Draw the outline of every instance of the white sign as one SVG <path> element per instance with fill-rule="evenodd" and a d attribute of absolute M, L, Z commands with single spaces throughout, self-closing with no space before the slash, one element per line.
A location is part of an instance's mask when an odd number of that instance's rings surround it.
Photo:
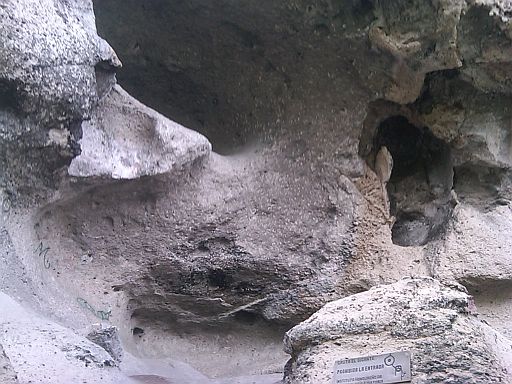
<path fill-rule="evenodd" d="M 402 383 L 411 381 L 411 352 L 403 351 L 401 352 L 396 352 L 379 355 L 351 358 L 346 358 L 335 362 L 334 371 L 334 384 L 387 384 Z"/>

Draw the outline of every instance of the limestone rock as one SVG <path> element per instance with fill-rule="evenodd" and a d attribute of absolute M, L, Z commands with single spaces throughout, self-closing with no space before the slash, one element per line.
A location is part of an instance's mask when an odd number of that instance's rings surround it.
<path fill-rule="evenodd" d="M 510 40 L 512 36 L 512 23 L 510 17 L 510 1 L 501 1 L 477 0 L 469 7 L 460 20 L 459 47 L 460 54 L 464 57 L 465 64 L 461 71 L 474 83 L 476 87 L 486 92 L 493 92 L 497 91 L 510 94 L 512 82 L 512 65 Z M 482 21 L 476 25 L 475 20 Z"/>
<path fill-rule="evenodd" d="M 511 383 L 512 354 L 509 349 L 499 350 L 510 342 L 478 320 L 471 297 L 466 294 L 461 286 L 448 287 L 430 278 L 403 279 L 394 284 L 376 287 L 368 291 L 329 303 L 307 320 L 292 328 L 285 336 L 285 349 L 291 356 L 285 378 L 286 383 L 319 384 L 332 382 L 334 364 L 336 360 L 403 350 L 412 352 L 412 383 L 443 383 L 447 382 L 470 383 Z"/>
<path fill-rule="evenodd" d="M 169 172 L 191 163 L 197 159 L 209 155 L 212 146 L 203 136 L 167 119 L 163 116 L 141 104 L 117 85 L 107 96 L 103 98 L 91 119 L 82 125 L 83 136 L 79 143 L 81 147 L 81 154 L 72 160 L 69 170 L 69 175 L 81 177 L 102 176 L 117 179 L 130 179 Z"/>
<path fill-rule="evenodd" d="M 26 313 L 7 303 L 24 321 L 8 321 L 0 340 L 16 372 L 29 379 L 53 375 L 52 367 L 38 365 L 29 343 L 17 343 L 11 331 L 20 329 L 22 341 L 35 339 L 56 350 L 55 364 L 69 362 L 69 381 L 89 371 L 114 382 L 120 375 L 106 351 L 70 330 L 90 329 L 90 322 L 107 321 L 118 328 L 126 350 L 169 366 L 166 358 L 178 356 L 185 368 L 172 372 L 149 365 L 129 373 L 141 380 L 183 379 L 190 371 L 189 382 L 256 381 L 253 375 L 266 374 L 266 382 L 283 370 L 282 334 L 329 302 L 407 276 L 430 275 L 441 281 L 467 284 L 487 322 L 507 333 L 512 295 L 509 264 L 511 182 L 510 3 L 502 0 L 288 1 L 175 1 L 95 0 L 98 29 L 108 43 L 97 35 L 91 0 L 0 0 L 0 261 L 0 290 L 68 327 L 63 329 L 49 321 L 52 331 L 40 336 L 47 323 L 37 316 L 28 322 Z M 426 380 L 428 367 L 443 369 L 434 358 L 446 358 L 451 370 L 441 371 L 434 379 L 484 380 L 481 375 L 505 379 L 507 341 L 467 315 L 468 297 L 426 279 L 379 288 L 344 300 L 360 300 L 366 319 L 355 310 L 335 326 L 301 335 L 301 325 L 289 334 L 293 359 L 289 379 L 298 381 L 310 360 L 319 366 L 339 352 L 357 354 L 390 347 L 414 349 L 418 380 Z M 388 148 L 393 162 L 382 186 L 375 160 L 381 146 Z M 475 355 L 475 369 L 462 372 L 469 360 L 453 351 L 460 347 Z M 119 86 L 166 117 L 146 107 L 124 92 Z M 28 356 L 32 366 L 24 367 L 20 356 Z M 319 376 L 326 376 L 332 365 L 323 367 Z M 65 335 L 73 342 L 61 346 Z"/>
<path fill-rule="evenodd" d="M 512 244 L 503 240 L 512 228 L 510 213 L 511 208 L 507 205 L 502 205 L 489 212 L 480 212 L 474 208 L 462 206 L 456 212 L 454 223 L 447 236 L 447 240 L 444 249 L 438 253 L 435 272 L 439 275 L 448 277 L 452 273 L 451 277 L 469 288 L 475 288 L 482 284 L 501 283 L 512 282 L 512 260 L 511 256 Z M 469 244 L 464 240 L 469 237 L 474 241 Z"/>
<path fill-rule="evenodd" d="M 402 104 L 413 102 L 421 92 L 425 75 L 429 72 L 458 68 L 462 66 L 461 58 L 457 49 L 457 28 L 462 12 L 466 5 L 464 1 L 446 1 L 434 2 L 421 0 L 412 2 L 402 1 L 391 3 L 377 3 L 375 11 L 376 19 L 369 29 L 368 35 L 371 43 L 374 47 L 394 58 L 390 70 L 393 82 L 386 91 L 385 97 L 389 100 Z M 415 27 L 411 28 L 412 23 Z"/>
<path fill-rule="evenodd" d="M 90 117 L 100 95 L 108 89 L 115 77 L 113 69 L 120 66 L 119 60 L 107 43 L 97 35 L 92 3 L 88 1 L 42 0 L 27 0 L 21 1 L 7 0 L 2 2 L 0 9 L 0 145 L 0 186 L 12 195 L 14 204 L 21 205 L 44 201 L 53 193 L 59 184 L 62 170 L 80 150 L 76 143 L 80 136 L 80 122 Z"/>
<path fill-rule="evenodd" d="M 508 337 L 512 337 L 510 312 L 508 303 L 512 295 L 512 266 L 511 252 L 512 246 L 507 234 L 511 232 L 510 205 L 503 203 L 491 210 L 462 205 L 454 211 L 454 221 L 447 233 L 445 243 L 434 248 L 430 253 L 433 275 L 446 281 L 455 280 L 467 287 L 470 293 L 474 296 L 483 318 L 496 329 Z M 473 240 L 468 243 L 467 238 Z"/>
<path fill-rule="evenodd" d="M 3 98 L 8 99 L 16 109 L 28 114 L 37 114 L 39 118 L 47 122 L 84 118 L 89 114 L 96 97 L 94 66 L 97 61 L 98 39 L 95 33 L 92 5 L 85 3 L 81 6 L 69 2 L 29 1 L 6 1 L 0 10 L 2 37 L 0 46 L 2 61 L 0 68 L 0 77 L 3 83 Z"/>

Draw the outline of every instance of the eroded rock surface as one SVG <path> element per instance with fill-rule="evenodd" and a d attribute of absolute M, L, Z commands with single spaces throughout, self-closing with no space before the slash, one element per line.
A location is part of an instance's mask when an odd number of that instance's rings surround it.
<path fill-rule="evenodd" d="M 0 171 L 2 213 L 0 290 L 77 332 L 101 321 L 118 327 L 124 348 L 140 357 L 159 359 L 178 356 L 186 368 L 173 374 L 149 365 L 130 374 L 141 380 L 204 380 L 252 380 L 256 374 L 265 382 L 281 372 L 286 359 L 281 350 L 282 333 L 331 301 L 412 275 L 430 275 L 443 282 L 466 284 L 487 321 L 504 332 L 510 328 L 510 199 L 510 123 L 511 5 L 505 1 L 305 1 L 141 1 L 97 0 L 94 5 L 102 40 L 96 32 L 92 1 L 2 1 L 0 7 Z M 443 315 L 456 319 L 459 328 L 442 328 L 455 339 L 465 329 L 474 331 L 479 354 L 484 332 L 463 311 L 463 306 Z M 375 163 L 384 146 L 390 153 L 386 181 Z M 124 89 L 168 118 L 142 105 L 116 85 L 116 71 Z M 498 362 L 481 371 L 504 378 Z M 426 338 L 424 348 L 440 342 L 437 334 Z M 428 285 L 444 299 L 445 288 Z M 507 345 L 497 335 L 495 348 Z M 392 313 L 381 307 L 383 319 Z M 192 132 L 167 117 L 199 132 Z M 406 287 L 399 294 L 412 294 Z"/>
<path fill-rule="evenodd" d="M 87 339 L 98 345 L 110 354 L 116 363 L 120 363 L 122 359 L 123 355 L 123 349 L 119 338 L 119 334 L 117 328 L 111 326 L 109 327 L 100 327 L 91 331 L 87 336 Z"/>
<path fill-rule="evenodd" d="M 507 383 L 511 383 L 512 353 L 508 347 L 510 342 L 478 320 L 474 312 L 476 308 L 470 296 L 465 293 L 463 287 L 447 287 L 435 280 L 427 278 L 405 279 L 390 285 L 376 287 L 362 293 L 329 303 L 311 317 L 286 333 L 285 348 L 292 357 L 288 364 L 285 379 L 286 383 L 319 384 L 332 382 L 334 364 L 336 360 L 399 351 L 410 351 L 412 355 L 412 383 Z"/>
<path fill-rule="evenodd" d="M 17 377 L 14 371 L 9 359 L 5 353 L 2 346 L 0 344 L 0 382 L 3 384 L 17 384 L 18 382 Z"/>
<path fill-rule="evenodd" d="M 165 118 L 156 112 L 146 107 L 130 96 L 117 85 L 99 104 L 90 120 L 83 123 L 83 135 L 79 143 L 82 153 L 72 161 L 69 168 L 69 175 L 79 177 L 89 177 L 96 176 L 117 179 L 132 179 L 166 173 L 181 167 L 209 154 L 211 149 L 210 143 L 202 136 Z"/>
<path fill-rule="evenodd" d="M 61 1 L 23 1 L 5 0 L 0 8 L 0 57 L 0 144 L 2 148 L 0 155 L 0 175 L 2 188 L 12 202 L 21 205 L 33 204 L 36 200 L 40 204 L 52 195 L 60 182 L 63 168 L 81 151 L 77 143 L 81 135 L 80 125 L 82 121 L 89 118 L 100 96 L 111 88 L 102 86 L 105 82 L 112 85 L 116 80 L 113 69 L 122 65 L 109 44 L 97 36 L 93 11 L 91 2 Z"/>
<path fill-rule="evenodd" d="M 35 382 L 48 383 L 65 383 L 89 381 L 93 382 L 122 383 L 123 375 L 116 367 L 116 363 L 108 353 L 97 345 L 84 338 L 77 335 L 70 330 L 27 311 L 5 294 L 0 293 L 0 301 L 2 308 L 0 315 L 0 327 L 2 331 L 0 338 L 0 342 L 3 346 L 6 355 L 11 361 L 12 367 L 21 383 Z"/>

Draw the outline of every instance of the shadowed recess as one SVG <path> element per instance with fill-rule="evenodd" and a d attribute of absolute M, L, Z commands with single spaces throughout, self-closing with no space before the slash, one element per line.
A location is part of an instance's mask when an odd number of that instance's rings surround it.
<path fill-rule="evenodd" d="M 448 204 L 453 183 L 453 169 L 449 145 L 437 138 L 425 127 L 418 127 L 409 122 L 404 116 L 397 115 L 386 118 L 379 124 L 374 141 L 374 149 L 376 153 L 383 145 L 388 149 L 393 159 L 393 166 L 391 176 L 387 186 L 387 190 L 390 201 L 390 212 L 396 219 L 392 229 L 392 239 L 395 244 L 405 246 L 413 246 L 424 245 L 430 241 L 437 238 L 443 233 L 453 208 Z"/>

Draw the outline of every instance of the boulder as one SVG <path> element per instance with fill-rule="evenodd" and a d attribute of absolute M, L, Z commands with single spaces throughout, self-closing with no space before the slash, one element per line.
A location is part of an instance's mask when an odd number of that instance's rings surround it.
<path fill-rule="evenodd" d="M 104 327 L 102 326 L 93 330 L 86 335 L 87 339 L 98 345 L 110 354 L 116 363 L 120 363 L 122 359 L 123 355 L 123 350 L 119 336 L 118 329 L 113 326 L 108 326 Z"/>
<path fill-rule="evenodd" d="M 392 284 L 375 287 L 367 291 L 329 303 L 305 321 L 288 331 L 285 337 L 285 349 L 291 356 L 284 376 L 287 384 L 332 383 L 335 362 L 343 359 L 405 351 L 412 353 L 411 364 L 412 383 L 511 383 L 512 356 L 509 340 L 480 321 L 475 312 L 476 308 L 471 298 L 460 285 L 447 286 L 431 278 L 407 278 Z"/>
<path fill-rule="evenodd" d="M 16 1 L 8 0 L 1 3 L 0 11 L 0 149 L 0 186 L 11 197 L 13 205 L 41 204 L 53 194 L 61 180 L 62 170 L 81 151 L 77 142 L 81 136 L 80 122 L 89 118 L 100 97 L 106 93 L 115 82 L 115 69 L 122 65 L 109 44 L 97 35 L 92 2 L 37 0 Z"/>

